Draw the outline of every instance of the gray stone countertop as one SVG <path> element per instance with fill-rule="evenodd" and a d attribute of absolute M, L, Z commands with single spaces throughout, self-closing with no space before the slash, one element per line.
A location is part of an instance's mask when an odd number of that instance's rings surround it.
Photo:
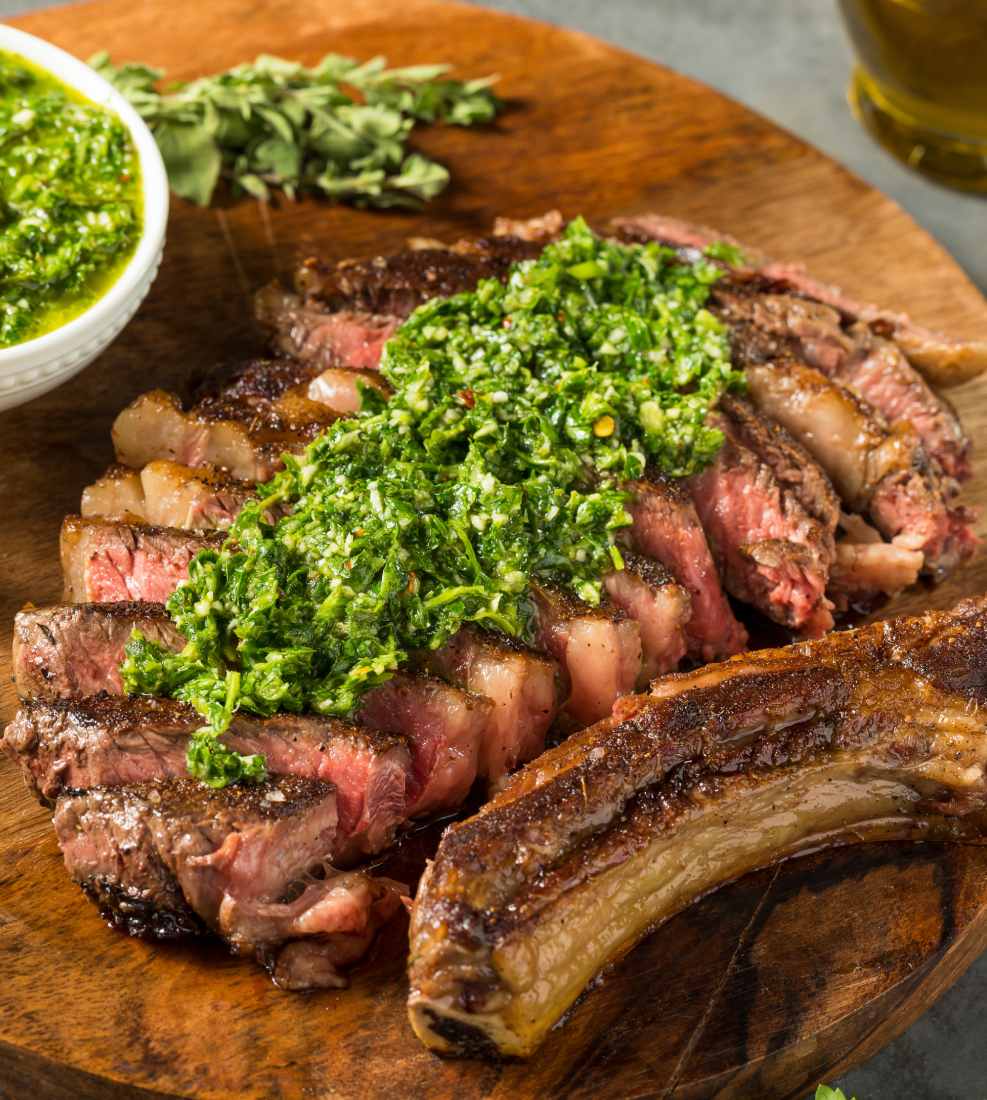
<path fill-rule="evenodd" d="M 895 199 L 954 255 L 977 285 L 987 293 L 987 199 L 948 191 L 910 172 L 884 153 L 854 121 L 846 104 L 845 91 L 851 69 L 851 55 L 836 6 L 831 0 L 484 0 L 486 6 L 588 32 L 699 79 L 745 103 L 819 148 Z M 987 954 L 905 1034 L 864 1065 L 834 1083 L 859 1100 L 987 1100 Z M 0 19 L 52 5 L 51 0 L 0 0 Z"/>

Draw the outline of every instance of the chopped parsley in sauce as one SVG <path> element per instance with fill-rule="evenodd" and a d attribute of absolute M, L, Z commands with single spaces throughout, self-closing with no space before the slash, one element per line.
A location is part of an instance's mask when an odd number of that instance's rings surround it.
<path fill-rule="evenodd" d="M 90 102 L 46 72 L 12 54 L 0 51 L 0 347 L 10 346 L 51 331 L 75 317 L 109 288 L 134 250 L 142 229 L 138 159 L 127 129 L 116 115 Z"/>
<path fill-rule="evenodd" d="M 134 633 L 122 670 L 127 690 L 174 696 L 192 703 L 209 723 L 190 743 L 189 770 L 211 784 L 264 776 L 263 759 L 231 753 L 218 739 L 237 709 L 260 715 L 304 711 L 347 716 L 367 689 L 389 678 L 415 650 L 440 647 L 467 621 L 525 640 L 531 632 L 530 581 L 561 585 L 593 605 L 600 601 L 603 572 L 623 567 L 617 535 L 630 523 L 623 484 L 650 466 L 679 477 L 708 466 L 723 440 L 705 421 L 720 394 L 743 383 L 731 366 L 726 329 L 706 308 L 710 285 L 719 277 L 720 267 L 705 257 L 690 265 L 659 244 L 625 245 L 598 238 L 579 218 L 536 259 L 515 263 L 506 282 L 482 281 L 475 291 L 429 302 L 416 310 L 386 345 L 380 370 L 396 391 L 387 402 L 368 389 L 360 415 L 337 422 L 298 456 L 285 456 L 285 468 L 243 509 L 222 549 L 203 551 L 192 561 L 189 580 L 169 599 L 168 610 L 189 642 L 182 654 L 170 654 Z M 272 524 L 265 519 L 275 507 L 288 513 Z"/>

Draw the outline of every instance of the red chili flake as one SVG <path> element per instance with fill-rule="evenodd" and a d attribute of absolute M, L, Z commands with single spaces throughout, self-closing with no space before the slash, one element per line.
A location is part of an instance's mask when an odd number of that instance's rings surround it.
<path fill-rule="evenodd" d="M 417 588 L 417 579 L 416 572 L 410 572 L 406 590 L 409 594 L 413 594 Z"/>
<path fill-rule="evenodd" d="M 473 389 L 466 389 L 458 391 L 457 395 L 466 406 L 471 409 L 475 407 L 476 401 L 475 395 Z"/>
<path fill-rule="evenodd" d="M 344 567 L 349 570 L 353 569 L 353 565 L 352 560 L 348 560 L 344 563 Z"/>

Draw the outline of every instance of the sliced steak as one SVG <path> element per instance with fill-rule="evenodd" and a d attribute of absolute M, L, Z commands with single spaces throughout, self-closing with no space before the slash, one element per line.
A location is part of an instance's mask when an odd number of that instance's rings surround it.
<path fill-rule="evenodd" d="M 98 518 L 67 516 L 61 527 L 60 550 L 66 599 L 76 602 L 146 601 L 164 603 L 180 583 L 187 579 L 189 563 L 200 550 L 221 545 L 225 536 L 218 532 L 190 532 L 169 528 L 131 524 Z"/>
<path fill-rule="evenodd" d="M 444 646 L 421 657 L 425 667 L 467 692 L 489 699 L 493 707 L 478 761 L 479 774 L 494 782 L 543 751 L 548 730 L 562 703 L 559 667 L 554 661 L 508 638 L 471 627 L 464 627 Z"/>
<path fill-rule="evenodd" d="M 362 699 L 356 715 L 360 723 L 375 729 L 403 735 L 411 751 L 411 770 L 407 789 L 406 816 L 413 817 L 458 808 L 465 799 L 478 775 L 481 748 L 492 734 L 494 706 L 489 699 L 463 691 L 440 680 L 399 672 L 391 679 L 369 691 Z"/>
<path fill-rule="evenodd" d="M 710 543 L 723 583 L 732 596 L 752 605 L 774 621 L 815 638 L 833 626 L 830 602 L 825 595 L 835 551 L 833 529 L 828 529 L 805 510 L 797 494 L 783 487 L 769 465 L 742 442 L 744 432 L 735 430 L 733 419 L 721 411 L 712 413 L 709 422 L 723 432 L 725 441 L 709 467 L 688 480 L 696 510 Z"/>
<path fill-rule="evenodd" d="M 657 681 L 652 696 L 621 699 L 612 717 L 569 739 L 520 772 L 478 814 L 447 829 L 417 891 L 410 930 L 410 1020 L 422 1042 L 444 1053 L 530 1055 L 597 974 L 665 920 L 706 893 L 750 871 L 823 846 L 877 839 L 983 841 L 987 835 L 987 720 L 987 599 L 912 619 L 894 620 L 782 649 L 767 650 Z"/>
<path fill-rule="evenodd" d="M 272 282 L 255 295 L 255 315 L 263 328 L 268 331 L 274 349 L 280 354 L 289 356 L 320 371 L 335 368 L 378 369 L 384 344 L 397 329 L 400 318 L 344 309 L 332 311 L 316 304 L 307 304 L 300 296 Z"/>
<path fill-rule="evenodd" d="M 841 517 L 840 500 L 829 478 L 807 449 L 779 424 L 761 415 L 747 399 L 726 394 L 719 402 L 719 411 L 729 420 L 731 437 L 753 452 L 768 466 L 783 489 L 795 495 L 807 514 L 817 520 L 829 541 L 833 540 Z"/>
<path fill-rule="evenodd" d="M 690 595 L 692 614 L 685 627 L 689 655 L 706 660 L 739 652 L 747 645 L 747 633 L 735 617 L 724 594 L 708 543 L 687 488 L 680 482 L 654 475 L 634 481 L 626 487 L 632 496 L 628 506 L 633 522 L 627 533 L 628 541 L 638 553 L 663 564 Z"/>
<path fill-rule="evenodd" d="M 28 608 L 18 613 L 14 619 L 12 664 L 17 693 L 22 698 L 54 699 L 94 695 L 103 692 L 118 694 L 122 692 L 119 666 L 124 656 L 124 648 L 134 629 L 139 629 L 148 640 L 175 651 L 184 647 L 185 642 L 160 603 L 127 602 L 123 603 L 81 603 L 41 608 Z"/>
<path fill-rule="evenodd" d="M 923 551 L 925 572 L 941 579 L 972 553 L 976 543 L 967 511 L 950 507 L 936 471 L 932 468 L 912 427 L 904 422 L 890 427 L 849 391 L 820 372 L 801 363 L 793 361 L 778 363 L 753 363 L 746 368 L 750 395 L 760 410 L 783 426 L 805 446 L 828 474 L 849 509 L 866 514 L 881 533 L 903 549 Z"/>
<path fill-rule="evenodd" d="M 644 688 L 654 677 L 676 669 L 687 651 L 686 631 L 692 612 L 691 598 L 685 587 L 674 580 L 670 572 L 658 562 L 628 551 L 623 554 L 624 570 L 610 572 L 604 579 L 604 589 L 611 603 L 638 624 L 642 657 L 637 687 Z"/>
<path fill-rule="evenodd" d="M 204 466 L 190 467 L 166 460 L 155 460 L 138 470 L 120 465 L 112 465 L 102 477 L 83 490 L 80 511 L 83 517 L 100 517 L 182 529 L 221 530 L 228 528 L 247 500 L 254 496 L 254 483 L 235 480 L 222 471 Z"/>
<path fill-rule="evenodd" d="M 336 829 L 335 791 L 320 781 L 282 777 L 257 787 L 230 787 L 217 791 L 183 779 L 159 780 L 133 786 L 67 794 L 61 798 L 53 822 L 69 874 L 95 902 L 110 925 L 128 933 L 169 938 L 207 927 L 222 936 L 237 954 L 253 952 L 272 969 L 278 983 L 293 989 L 306 979 L 316 985 L 338 987 L 346 984 L 337 965 L 352 961 L 356 945 L 362 954 L 377 928 L 400 908 L 397 884 L 354 873 L 302 880 L 311 871 L 321 869 L 332 851 Z M 321 966 L 292 967 L 293 945 L 300 941 L 321 957 Z"/>
<path fill-rule="evenodd" d="M 740 247 L 743 255 L 736 272 L 742 276 L 760 276 L 785 292 L 794 293 L 830 306 L 839 311 L 845 326 L 860 321 L 868 325 L 875 335 L 892 339 L 919 370 L 936 386 L 957 385 L 987 370 L 987 341 L 969 341 L 955 340 L 917 325 L 905 313 L 898 313 L 855 301 L 839 288 L 812 278 L 801 264 L 777 262 L 719 231 L 658 214 L 646 214 L 616 219 L 610 225 L 617 237 L 624 240 L 656 240 L 691 255 L 718 240 Z"/>
<path fill-rule="evenodd" d="M 130 698 L 94 697 L 26 700 L 4 733 L 4 747 L 19 761 L 29 786 L 42 801 L 50 802 L 67 789 L 111 787 L 186 775 L 186 750 L 189 737 L 202 725 L 202 717 L 185 703 L 142 696 Z M 407 743 L 399 738 L 324 717 L 286 715 L 263 719 L 237 713 L 222 741 L 240 754 L 264 754 L 270 774 L 297 776 L 333 784 L 337 791 L 338 829 L 331 855 L 340 864 L 380 851 L 389 844 L 405 818 L 406 786 L 410 783 L 411 761 Z"/>
<path fill-rule="evenodd" d="M 733 330 L 735 352 L 743 358 L 759 357 L 762 361 L 793 358 L 806 362 L 842 384 L 892 423 L 910 421 L 929 456 L 938 463 L 948 477 L 962 481 L 970 476 L 969 443 L 953 407 L 933 392 L 896 344 L 875 334 L 860 322 L 844 328 L 840 314 L 828 306 L 790 294 L 773 293 L 758 284 L 734 279 L 713 287 L 714 310 Z"/>
<path fill-rule="evenodd" d="M 564 711 L 574 723 L 586 725 L 609 714 L 617 698 L 633 690 L 641 674 L 642 650 L 640 630 L 637 623 L 620 610 L 605 604 L 594 608 L 567 594 L 545 585 L 534 585 L 531 591 L 539 647 L 556 659 L 567 676 L 570 688 Z"/>

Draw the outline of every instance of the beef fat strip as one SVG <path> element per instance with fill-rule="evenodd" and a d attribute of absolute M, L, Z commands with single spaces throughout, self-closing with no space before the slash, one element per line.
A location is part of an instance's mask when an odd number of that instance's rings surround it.
<path fill-rule="evenodd" d="M 160 780 L 132 786 L 67 793 L 59 799 L 53 822 L 69 874 L 84 890 L 112 926 L 130 934 L 169 939 L 210 928 L 224 938 L 236 954 L 254 953 L 271 971 L 276 983 L 286 989 L 346 986 L 342 970 L 364 955 L 377 929 L 400 908 L 400 885 L 359 873 L 326 872 L 324 878 L 305 877 L 322 866 L 332 848 L 337 821 L 334 788 L 319 781 L 284 777 L 257 786 L 231 787 L 215 791 L 187 779 Z"/>
<path fill-rule="evenodd" d="M 412 915 L 409 1014 L 415 1033 L 433 1050 L 457 1054 L 528 1055 L 595 977 L 657 925 L 697 898 L 749 871 L 825 845 L 889 838 L 984 840 L 987 836 L 985 766 L 987 762 L 987 597 L 915 618 L 893 620 L 781 649 L 765 650 L 657 681 L 651 695 L 622 700 L 613 717 L 576 735 L 525 768 L 477 816 L 449 828 L 419 887 Z"/>
<path fill-rule="evenodd" d="M 118 463 L 137 469 L 158 458 L 193 467 L 207 465 L 226 469 L 232 477 L 243 480 L 267 480 L 280 466 L 283 452 L 298 452 L 341 415 L 307 394 L 311 373 L 288 360 L 251 362 L 239 370 L 244 382 L 226 391 L 206 392 L 186 409 L 175 395 L 156 389 L 138 397 L 118 415 L 111 430 Z"/>
<path fill-rule="evenodd" d="M 150 462 L 140 469 L 114 464 L 102 476 L 83 491 L 79 513 L 86 518 L 99 517 L 181 529 L 224 530 L 229 527 L 244 505 L 255 493 L 254 483 L 238 481 L 219 470 L 209 467 L 191 467 L 163 459 Z"/>

